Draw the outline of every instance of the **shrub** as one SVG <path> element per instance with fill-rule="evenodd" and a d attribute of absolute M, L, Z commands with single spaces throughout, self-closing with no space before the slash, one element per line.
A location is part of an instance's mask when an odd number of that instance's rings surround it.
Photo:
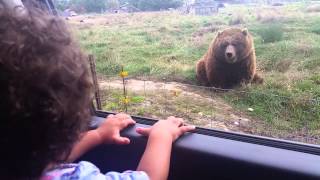
<path fill-rule="evenodd" d="M 106 10 L 106 2 L 101 0 L 70 0 L 68 6 L 68 7 L 77 11 L 77 12 L 81 12 L 83 8 L 86 12 L 100 12 Z"/>
<path fill-rule="evenodd" d="M 320 23 L 319 25 L 320 22 L 317 23 L 312 26 L 311 27 L 311 32 L 316 34 L 320 34 Z"/>
<path fill-rule="evenodd" d="M 244 24 L 245 22 L 244 16 L 239 14 L 238 14 L 234 16 L 230 19 L 229 24 L 229 25 L 233 25 Z"/>
<path fill-rule="evenodd" d="M 283 37 L 283 33 L 282 26 L 279 24 L 271 23 L 273 24 L 267 24 L 263 26 L 260 27 L 257 31 L 257 32 L 261 37 L 264 43 L 269 43 L 279 41 L 281 41 Z"/>

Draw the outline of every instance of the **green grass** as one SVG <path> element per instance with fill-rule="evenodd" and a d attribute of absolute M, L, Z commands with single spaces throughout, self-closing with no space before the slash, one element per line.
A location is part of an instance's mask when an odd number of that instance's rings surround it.
<path fill-rule="evenodd" d="M 320 21 L 319 21 L 311 27 L 311 32 L 312 32 L 316 34 L 320 35 Z"/>
<path fill-rule="evenodd" d="M 265 87 L 261 87 L 246 89 L 246 93 L 229 93 L 225 95 L 225 99 L 229 102 L 233 104 L 240 109 L 245 111 L 249 108 L 253 108 L 255 110 L 250 113 L 251 115 L 263 119 L 273 125 L 275 129 L 285 129 L 285 130 L 306 128 L 306 127 L 310 130 L 315 130 L 319 129 L 320 110 L 320 105 L 318 102 L 319 98 L 316 94 L 320 95 L 319 94 L 320 90 L 319 86 L 318 86 L 311 81 L 303 81 L 295 84 L 295 90 L 291 91 L 285 89 L 277 88 L 273 86 Z M 316 95 L 312 95 L 313 93 L 314 91 Z"/>
<path fill-rule="evenodd" d="M 262 25 L 259 27 L 257 32 L 261 37 L 264 43 L 270 43 L 274 42 L 281 41 L 283 37 L 283 28 L 281 24 L 277 23 L 268 23 L 270 24 L 266 24 Z"/>
<path fill-rule="evenodd" d="M 196 38 L 192 39 L 192 34 L 199 29 L 200 29 L 215 21 L 210 21 L 205 18 L 192 17 L 192 18 L 185 16 L 175 21 L 171 21 L 178 16 L 175 14 L 157 14 L 156 19 L 149 19 L 147 15 L 143 15 L 146 20 L 140 24 L 137 24 L 138 28 L 133 28 L 129 25 L 120 28 L 116 26 L 108 27 L 95 26 L 78 32 L 83 47 L 93 54 L 97 55 L 97 69 L 99 73 L 110 75 L 115 74 L 119 71 L 123 64 L 128 72 L 132 75 L 140 75 L 144 74 L 162 78 L 174 75 L 186 75 L 188 78 L 190 73 L 194 68 L 194 60 L 199 58 L 205 52 L 210 41 L 209 37 L 212 38 L 214 34 L 213 32 L 209 33 L 212 35 L 198 41 Z M 159 21 L 169 21 L 164 24 L 163 22 L 159 23 Z"/>
<path fill-rule="evenodd" d="M 90 53 L 94 54 L 97 59 L 97 72 L 106 75 L 117 76 L 123 65 L 131 76 L 148 76 L 160 80 L 164 77 L 168 80 L 188 82 L 195 85 L 195 63 L 207 50 L 210 43 L 218 31 L 227 28 L 231 19 L 229 13 L 236 11 L 244 15 L 245 22 L 236 27 L 247 27 L 254 37 L 258 68 L 264 72 L 260 72 L 265 78 L 265 84 L 261 86 L 252 86 L 245 88 L 246 94 L 230 93 L 223 95 L 228 102 L 244 111 L 251 106 L 255 111 L 248 113 L 252 116 L 263 120 L 280 129 L 298 129 L 308 124 L 312 130 L 320 127 L 320 110 L 319 103 L 315 103 L 320 97 L 319 73 L 320 67 L 320 29 L 318 17 L 305 12 L 305 6 L 302 2 L 281 7 L 282 16 L 281 25 L 276 22 L 262 23 L 257 20 L 255 8 L 249 8 L 242 6 L 229 7 L 225 9 L 218 15 L 208 17 L 188 15 L 181 15 L 177 13 L 147 13 L 107 15 L 102 22 L 76 31 L 76 35 L 80 40 L 82 46 Z M 106 106 L 116 106 L 114 103 Z M 146 110 L 141 110 L 141 115 Z"/>

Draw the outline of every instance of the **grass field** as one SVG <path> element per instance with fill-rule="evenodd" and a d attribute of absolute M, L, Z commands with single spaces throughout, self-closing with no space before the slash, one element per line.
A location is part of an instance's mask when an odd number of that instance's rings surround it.
<path fill-rule="evenodd" d="M 178 12 L 168 12 L 98 15 L 89 15 L 73 18 L 70 23 L 75 27 L 76 35 L 85 49 L 96 56 L 98 73 L 110 76 L 117 76 L 122 66 L 134 77 L 138 78 L 145 76 L 160 81 L 164 78 L 168 81 L 174 81 L 195 84 L 195 63 L 206 51 L 208 46 L 219 30 L 231 27 L 247 27 L 254 37 L 258 66 L 258 70 L 265 79 L 265 85 L 243 87 L 238 90 L 218 95 L 235 108 L 245 111 L 249 107 L 255 109 L 247 115 L 264 121 L 274 128 L 280 130 L 294 130 L 306 128 L 312 136 L 320 137 L 320 19 L 320 12 L 306 12 L 307 4 L 297 3 L 279 7 L 258 7 L 230 6 L 222 10 L 219 14 L 212 16 L 205 16 L 183 15 Z M 79 19 L 84 19 L 84 23 L 80 23 Z"/>

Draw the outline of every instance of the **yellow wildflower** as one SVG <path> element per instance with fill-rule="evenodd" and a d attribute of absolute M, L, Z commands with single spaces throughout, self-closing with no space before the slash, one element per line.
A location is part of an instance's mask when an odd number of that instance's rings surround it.
<path fill-rule="evenodd" d="M 119 75 L 120 75 L 120 77 L 124 78 L 128 76 L 128 72 L 126 71 L 121 71 Z"/>
<path fill-rule="evenodd" d="M 130 100 L 129 98 L 123 98 L 122 101 L 124 104 L 129 104 Z"/>

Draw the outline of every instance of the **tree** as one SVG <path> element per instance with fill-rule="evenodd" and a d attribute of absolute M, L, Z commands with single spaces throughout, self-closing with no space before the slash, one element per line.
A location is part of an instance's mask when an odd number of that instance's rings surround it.
<path fill-rule="evenodd" d="M 69 1 L 63 0 L 55 0 L 53 1 L 57 9 L 58 9 L 62 11 L 63 11 L 69 7 Z"/>
<path fill-rule="evenodd" d="M 175 8 L 179 7 L 183 5 L 184 0 L 120 0 L 120 2 L 121 4 L 126 3 L 128 3 L 132 5 L 141 10 L 146 11 L 157 11 L 162 9 Z"/>
<path fill-rule="evenodd" d="M 109 9 L 114 9 L 119 7 L 119 1 L 117 0 L 107 0 L 106 3 L 106 8 Z"/>
<path fill-rule="evenodd" d="M 112 9 L 117 8 L 121 5 L 127 3 L 143 11 L 158 11 L 163 9 L 165 10 L 171 8 L 176 8 L 182 6 L 184 2 L 184 0 L 55 0 L 55 3 L 59 9 L 63 10 L 68 8 L 72 8 L 74 10 L 78 12 L 82 12 L 84 10 L 87 12 L 99 12 L 104 11 L 107 9 Z"/>
<path fill-rule="evenodd" d="M 70 6 L 74 8 L 72 9 L 78 10 L 85 9 L 87 13 L 88 12 L 98 12 L 105 11 L 106 9 L 106 0 L 70 0 Z"/>

